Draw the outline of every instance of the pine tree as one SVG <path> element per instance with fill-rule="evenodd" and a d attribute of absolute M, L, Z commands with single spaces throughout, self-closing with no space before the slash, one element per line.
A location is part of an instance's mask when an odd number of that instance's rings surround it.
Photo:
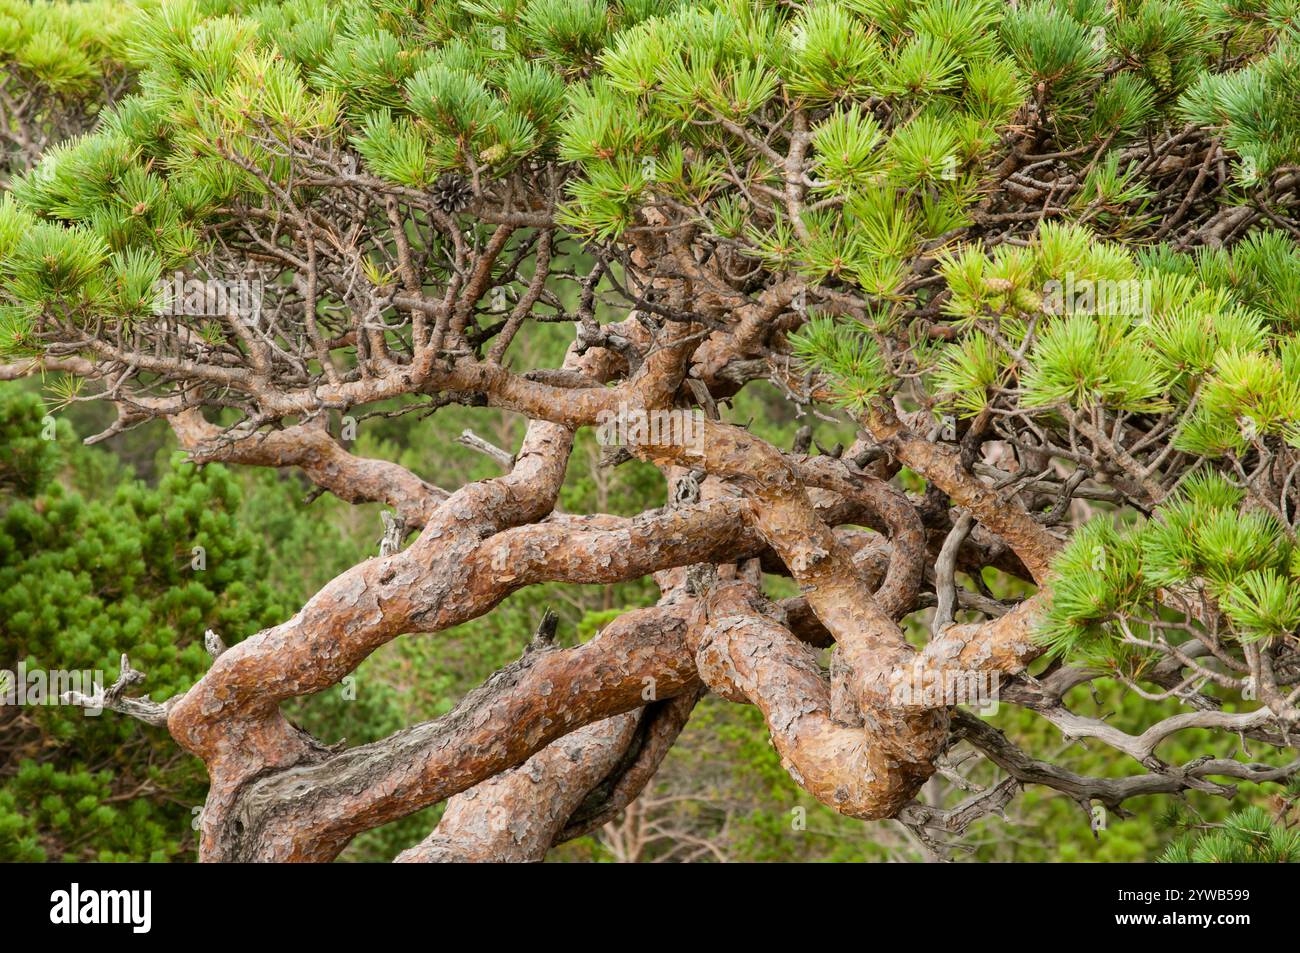
<path fill-rule="evenodd" d="M 11 377 L 42 373 L 55 406 L 108 401 L 119 415 L 97 440 L 164 418 L 193 462 L 293 468 L 345 502 L 387 507 L 383 548 L 339 573 L 291 617 L 270 620 L 188 685 L 163 662 L 147 701 L 112 703 L 158 726 L 208 766 L 213 789 L 200 843 L 208 859 L 332 859 L 358 834 L 447 800 L 439 827 L 402 859 L 534 858 L 626 808 L 672 742 L 702 688 L 758 707 L 784 767 L 816 801 L 852 818 L 904 820 L 931 852 L 978 816 L 915 800 L 954 743 L 983 754 L 984 814 L 1001 809 L 1018 779 L 1047 783 L 1095 816 L 1139 793 L 1235 795 L 1225 779 L 1271 785 L 1291 778 L 1300 626 L 1300 254 L 1297 250 L 1297 40 L 1294 4 L 1256 0 L 1028 0 L 1013 7 L 991 0 L 707 0 L 344 1 L 119 0 L 102 35 L 86 28 L 95 6 L 57 3 L 15 19 L 4 68 L 49 104 L 98 79 L 94 127 L 20 157 L 0 207 L 0 347 Z M 440 632 L 483 616 L 519 589 L 553 583 L 621 585 L 653 575 L 660 591 L 577 645 L 556 637 L 555 616 L 519 635 L 528 648 L 446 717 L 372 741 L 362 756 L 333 750 L 284 718 L 280 705 L 332 688 L 397 636 Z M 447 493 L 411 462 L 356 454 L 348 428 L 455 405 L 516 411 L 530 420 L 518 447 L 464 435 L 503 471 Z M 953 692 L 969 676 L 1071 735 L 1101 739 L 1147 774 L 1046 780 L 1014 739 L 972 713 Z M 633 515 L 568 511 L 563 490 L 575 436 L 631 412 L 667 415 L 601 455 L 606 466 L 634 459 L 663 484 L 662 504 Z M 1193 713 L 1116 733 L 1068 692 L 1093 684 Z M 1174 735 L 1190 724 L 1262 750 L 1175 762 Z M 573 324 L 576 338 L 558 367 L 539 366 L 524 349 L 545 324 Z M 535 843 L 496 839 L 473 819 L 495 808 L 531 814 Z M 772 382 L 758 422 L 740 415 L 742 388 Z M 558 794 L 546 807 L 528 801 L 522 778 L 547 778 Z M 814 421 L 787 452 L 772 439 L 795 415 Z M 45 63 L 31 23 L 62 23 Z M 254 739 L 238 766 L 218 755 L 231 735 Z M 236 805 L 261 805 L 251 833 L 235 827 Z M 50 104 L 31 123 L 71 133 Z M 169 297 L 173 279 L 200 284 L 198 299 Z M 854 435 L 826 451 L 827 419 Z M 320 801 L 293 795 L 317 780 Z"/>

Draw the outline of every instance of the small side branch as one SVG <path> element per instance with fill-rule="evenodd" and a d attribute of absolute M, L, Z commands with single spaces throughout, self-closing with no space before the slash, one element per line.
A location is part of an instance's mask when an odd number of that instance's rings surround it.
<path fill-rule="evenodd" d="M 472 430 L 466 429 L 456 438 L 456 442 L 482 453 L 494 460 L 504 471 L 509 472 L 514 466 L 516 459 L 514 455 L 476 435 Z"/>
<path fill-rule="evenodd" d="M 936 636 L 954 622 L 957 599 L 957 589 L 955 579 L 957 556 L 962 544 L 970 530 L 973 518 L 969 512 L 964 512 L 958 518 L 943 544 L 935 568 L 936 591 L 938 598 L 938 602 L 931 626 L 932 634 Z"/>
<path fill-rule="evenodd" d="M 62 699 L 65 703 L 96 710 L 108 710 L 127 715 L 154 726 L 166 727 L 170 702 L 160 703 L 152 701 L 148 696 L 130 697 L 124 694 L 127 689 L 142 682 L 146 677 L 144 673 L 131 667 L 128 656 L 124 653 L 120 661 L 120 673 L 118 679 L 106 690 L 96 689 L 94 695 L 89 696 L 77 691 L 64 692 Z"/>

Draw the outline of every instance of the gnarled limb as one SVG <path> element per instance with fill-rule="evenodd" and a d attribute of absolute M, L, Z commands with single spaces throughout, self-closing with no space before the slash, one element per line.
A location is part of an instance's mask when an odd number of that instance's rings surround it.
<path fill-rule="evenodd" d="M 555 741 L 517 768 L 496 776 L 450 799 L 439 825 L 427 839 L 399 855 L 396 862 L 539 862 L 551 847 L 600 828 L 634 800 L 652 778 L 695 705 L 700 692 L 688 690 L 669 699 L 589 725 Z"/>
<path fill-rule="evenodd" d="M 394 509 L 410 529 L 423 526 L 431 511 L 449 495 L 446 491 L 428 484 L 404 467 L 386 460 L 362 458 L 348 452 L 329 433 L 323 416 L 309 422 L 281 429 L 242 435 L 233 434 L 205 420 L 198 408 L 169 416 L 168 420 L 181 445 L 194 463 L 219 462 L 274 467 L 298 467 L 313 483 L 348 503 L 381 502 Z"/>
<path fill-rule="evenodd" d="M 551 743 L 518 767 L 495 776 L 451 798 L 436 829 L 427 839 L 398 855 L 396 862 L 541 862 L 569 817 L 589 791 L 616 766 L 638 729 L 640 712 L 629 712 L 585 726 Z"/>
<path fill-rule="evenodd" d="M 305 759 L 288 769 L 269 773 L 246 784 L 218 826 L 203 818 L 208 860 L 329 860 L 356 834 L 449 797 L 521 763 L 554 740 L 588 724 L 642 707 L 649 691 L 659 698 L 670 698 L 696 684 L 695 667 L 683 640 L 692 605 L 688 603 L 635 610 L 620 616 L 591 641 L 571 649 L 548 649 L 531 652 L 468 695 L 455 711 L 435 721 L 405 729 L 381 741 L 332 754 Z"/>
<path fill-rule="evenodd" d="M 1061 548 L 1061 542 L 1033 519 L 1020 503 L 1005 499 L 963 467 L 957 453 L 925 440 L 907 428 L 885 402 L 879 400 L 864 417 L 864 424 L 876 441 L 907 466 L 927 479 L 949 496 L 954 504 L 967 509 L 981 523 L 1006 541 L 1021 559 L 1039 585 L 1046 585 L 1051 575 L 1051 560 Z"/>
<path fill-rule="evenodd" d="M 592 789 L 573 812 L 564 828 L 556 835 L 554 843 L 558 844 L 584 835 L 599 828 L 611 820 L 636 799 L 652 779 L 680 734 L 705 689 L 702 683 L 693 691 L 688 690 L 670 699 L 653 703 L 644 709 L 637 733 L 629 744 L 623 759 L 608 776 Z"/>
<path fill-rule="evenodd" d="M 842 724 L 832 718 L 830 688 L 817 663 L 813 652 L 768 614 L 761 598 L 749 583 L 718 583 L 703 601 L 687 635 L 702 679 L 717 693 L 732 700 L 749 700 L 761 709 L 784 767 L 807 792 L 842 814 L 865 819 L 892 817 L 909 801 L 934 770 L 932 762 L 944 745 L 943 734 L 934 750 L 920 757 L 899 757 L 905 746 L 884 744 L 877 740 L 876 710 L 864 710 L 868 728 Z"/>

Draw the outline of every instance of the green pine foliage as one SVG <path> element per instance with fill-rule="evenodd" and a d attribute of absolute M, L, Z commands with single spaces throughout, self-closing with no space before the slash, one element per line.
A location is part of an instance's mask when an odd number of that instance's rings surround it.
<path fill-rule="evenodd" d="M 864 330 L 850 329 L 828 317 L 810 319 L 791 340 L 793 352 L 802 360 L 830 372 L 835 383 L 833 393 L 836 402 L 849 409 L 860 411 L 889 386 L 890 378 L 886 373 L 877 342 Z"/>
<path fill-rule="evenodd" d="M 1300 45 L 1293 20 L 1284 40 L 1262 57 L 1237 72 L 1200 75 L 1178 102 L 1180 111 L 1189 121 L 1221 129 L 1225 144 L 1239 156 L 1237 172 L 1240 183 L 1248 186 L 1258 184 L 1278 167 L 1293 163 L 1300 157 L 1300 106 L 1292 93 L 1300 79 Z"/>
<path fill-rule="evenodd" d="M 695 211 L 705 229 L 766 263 L 778 255 L 809 277 L 854 286 L 888 301 L 904 292 L 908 256 L 968 222 L 980 188 L 971 171 L 1000 144 L 1000 131 L 1040 97 L 1038 112 L 1062 144 L 1107 150 L 1071 201 L 1108 229 L 1132 229 L 1134 205 L 1148 194 L 1116 150 L 1158 121 L 1184 118 L 1225 129 L 1225 144 L 1261 177 L 1290 159 L 1294 98 L 1274 93 L 1294 86 L 1289 41 L 1269 47 L 1258 29 L 1235 30 L 1226 40 L 1246 64 L 1233 72 L 1214 71 L 1224 21 L 1214 5 L 1155 0 L 1129 4 L 1031 2 L 1012 9 L 991 0 L 932 0 L 919 4 L 816 2 L 794 10 L 755 0 L 605 2 L 601 0 L 537 0 L 491 5 L 433 0 L 409 5 L 368 0 L 241 3 L 234 0 L 138 0 L 110 5 L 40 5 L 13 19 L 16 40 L 0 49 L 28 50 L 28 21 L 55 20 L 59 29 L 39 33 L 75 52 L 50 57 L 88 81 L 119 61 L 134 74 L 134 92 L 113 104 L 90 137 L 53 150 L 13 187 L 19 206 L 0 210 L 0 226 L 33 233 L 5 260 L 16 276 L 14 305 L 23 313 L 55 306 L 85 317 L 110 311 L 125 321 L 149 314 L 138 288 L 157 262 L 167 272 L 203 250 L 201 231 L 224 202 L 284 188 L 290 171 L 273 143 L 352 144 L 375 176 L 411 188 L 427 188 L 443 171 L 499 178 L 532 161 L 557 157 L 573 165 L 560 218 L 576 233 L 607 241 L 634 223 L 644 206 L 665 200 Z M 761 148 L 752 122 L 794 105 L 829 108 L 810 133 L 816 203 L 788 237 L 780 209 L 750 208 L 763 226 L 739 234 L 715 210 L 731 201 L 716 171 L 734 167 L 758 196 L 783 187 L 782 172 Z M 73 79 L 37 72 L 32 80 L 61 91 Z M 26 229 L 27 213 L 60 226 L 54 230 Z M 24 339 L 21 321 L 11 316 L 3 327 Z M 129 261 L 128 289 L 115 294 Z"/>
<path fill-rule="evenodd" d="M 1094 519 L 1077 532 L 1055 563 L 1060 579 L 1055 583 L 1051 607 L 1042 626 L 1042 639 L 1054 651 L 1108 667 L 1138 665 L 1144 652 L 1134 652 L 1125 635 L 1149 642 L 1154 638 L 1152 596 L 1157 589 L 1203 592 L 1217 603 L 1230 627 L 1227 635 L 1238 643 L 1291 635 L 1300 625 L 1300 577 L 1295 572 L 1294 545 L 1273 516 L 1261 510 L 1244 508 L 1244 493 L 1220 475 L 1209 473 L 1190 476 L 1175 495 L 1147 522 L 1121 529 L 1105 519 Z"/>
<path fill-rule="evenodd" d="M 1158 860 L 1163 863 L 1300 863 L 1300 829 L 1270 815 L 1266 809 L 1256 806 L 1231 814 L 1219 824 L 1200 825 L 1169 846 Z"/>
<path fill-rule="evenodd" d="M 15 102 L 29 92 L 62 98 L 65 102 L 90 95 L 95 85 L 119 79 L 127 66 L 126 45 L 129 25 L 135 12 L 135 6 L 107 0 L 92 0 L 84 3 L 13 0 L 6 0 L 0 6 L 0 62 L 19 85 L 6 90 Z"/>

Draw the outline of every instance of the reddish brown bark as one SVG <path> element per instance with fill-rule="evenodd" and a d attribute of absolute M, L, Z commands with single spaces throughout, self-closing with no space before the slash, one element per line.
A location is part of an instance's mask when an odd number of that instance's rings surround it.
<path fill-rule="evenodd" d="M 542 860 L 567 821 L 591 789 L 615 767 L 636 733 L 640 714 L 630 712 L 589 725 L 551 743 L 520 766 L 496 776 L 450 799 L 436 830 L 420 844 L 401 853 L 396 862 L 537 862 Z"/>

